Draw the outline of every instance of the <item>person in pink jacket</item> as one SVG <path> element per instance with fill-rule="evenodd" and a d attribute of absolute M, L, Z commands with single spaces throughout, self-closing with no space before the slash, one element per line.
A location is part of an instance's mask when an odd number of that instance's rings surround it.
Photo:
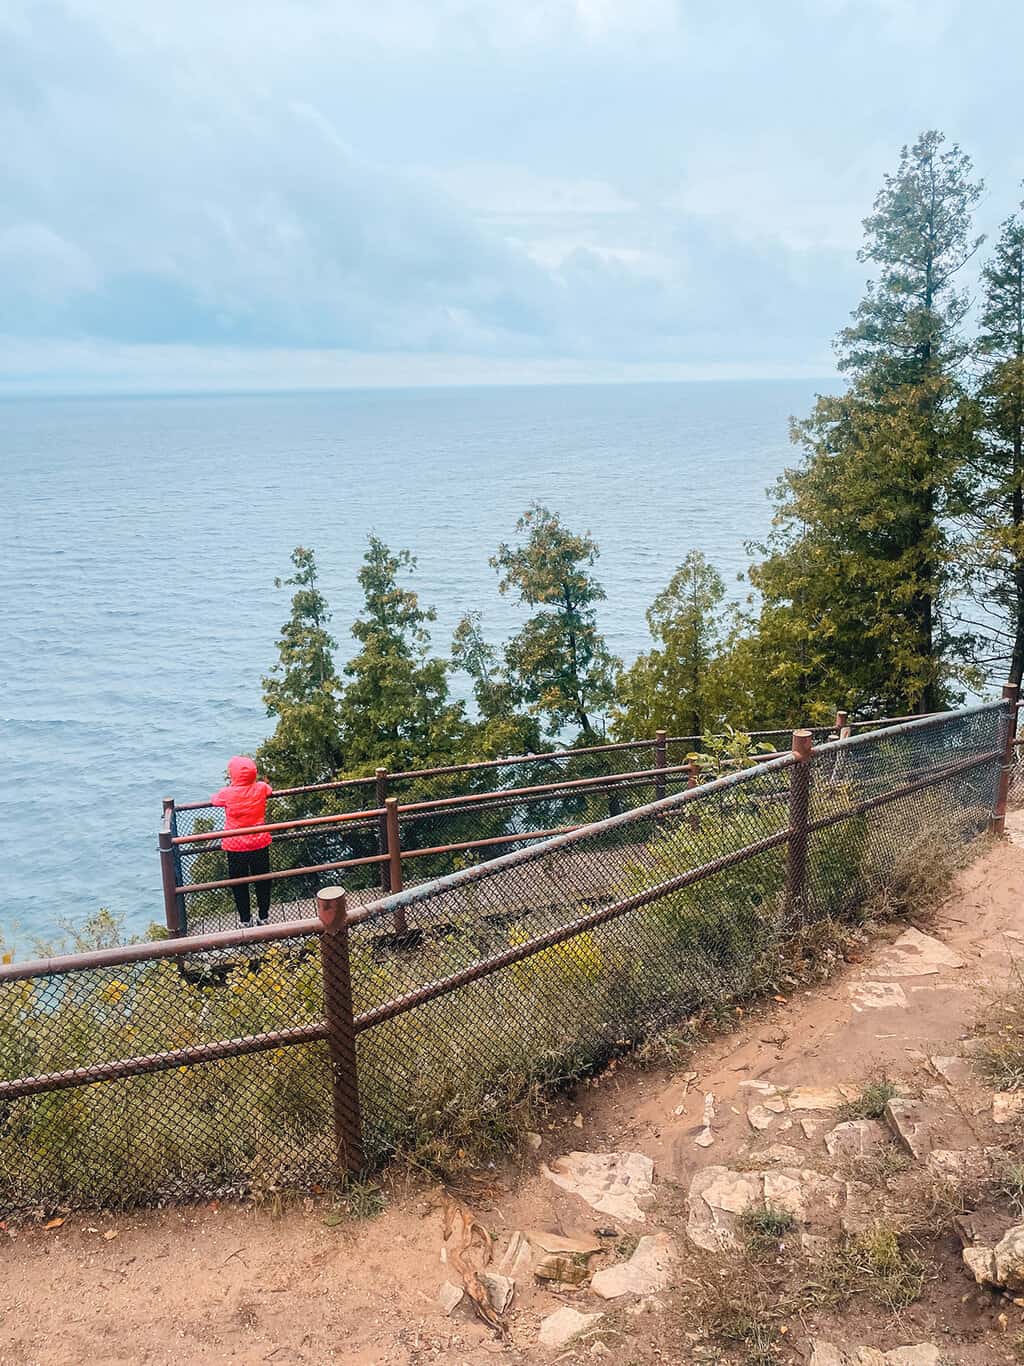
<path fill-rule="evenodd" d="M 226 767 L 231 784 L 222 788 L 210 798 L 210 804 L 225 808 L 225 834 L 220 843 L 227 854 L 228 878 L 245 878 L 270 871 L 269 850 L 272 840 L 270 832 L 230 835 L 231 830 L 264 824 L 267 799 L 273 790 L 269 784 L 259 779 L 255 762 L 247 756 L 233 756 Z M 251 925 L 250 883 L 236 885 L 231 888 L 242 924 Z M 271 882 L 263 879 L 254 883 L 259 923 L 266 924 L 269 918 Z"/>

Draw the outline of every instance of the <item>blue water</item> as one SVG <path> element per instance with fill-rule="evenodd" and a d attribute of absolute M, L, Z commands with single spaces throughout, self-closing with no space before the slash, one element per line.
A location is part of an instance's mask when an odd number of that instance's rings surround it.
<path fill-rule="evenodd" d="M 226 756 L 255 746 L 269 730 L 260 699 L 260 677 L 274 661 L 277 630 L 287 613 L 287 594 L 272 587 L 296 544 L 314 546 L 343 654 L 360 600 L 355 576 L 369 529 L 420 558 L 414 587 L 439 613 L 433 638 L 443 650 L 461 613 L 480 608 L 494 640 L 514 629 L 522 613 L 499 595 L 488 558 L 532 499 L 540 499 L 595 536 L 603 552 L 597 569 L 608 593 L 600 618 L 612 649 L 628 660 L 648 643 L 643 611 L 690 547 L 701 546 L 730 581 L 746 565 L 744 542 L 769 526 L 766 487 L 792 457 L 786 419 L 806 410 L 826 381 L 367 392 L 300 395 L 0 401 L 0 450 L 4 495 L 0 513 L 0 932 L 24 953 L 34 937 L 55 938 L 58 924 L 108 906 L 136 929 L 163 917 L 154 838 L 162 796 L 203 797 L 219 785 Z"/>

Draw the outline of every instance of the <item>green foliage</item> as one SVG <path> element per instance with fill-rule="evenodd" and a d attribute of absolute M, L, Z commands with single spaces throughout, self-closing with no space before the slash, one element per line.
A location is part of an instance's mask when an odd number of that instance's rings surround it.
<path fill-rule="evenodd" d="M 278 642 L 278 662 L 263 680 L 263 699 L 269 715 L 278 717 L 275 731 L 256 753 L 259 766 L 275 786 L 287 787 L 330 780 L 342 765 L 338 707 L 340 684 L 332 657 L 337 643 L 328 631 L 331 614 L 319 587 L 314 551 L 298 546 L 292 553 L 293 575 L 285 580 L 275 579 L 275 587 L 294 587 L 289 619 L 283 624 Z"/>
<path fill-rule="evenodd" d="M 794 1230 L 796 1223 L 794 1215 L 785 1209 L 767 1204 L 763 1206 L 751 1206 L 742 1212 L 738 1221 L 740 1236 L 749 1254 L 758 1259 L 778 1254 L 782 1247 L 786 1236 Z"/>
<path fill-rule="evenodd" d="M 417 593 L 401 585 L 399 578 L 415 571 L 416 560 L 406 549 L 393 553 L 379 537 L 371 534 L 359 579 L 364 595 L 364 610 L 351 629 L 361 648 L 345 668 L 346 684 L 337 710 L 348 771 L 365 773 L 381 765 L 394 771 L 451 762 L 458 755 L 465 726 L 464 708 L 448 698 L 448 662 L 430 655 L 429 623 L 435 619 L 434 610 L 421 608 Z"/>
<path fill-rule="evenodd" d="M 502 544 L 490 563 L 500 573 L 499 591 L 516 593 L 521 603 L 538 609 L 506 647 L 507 672 L 517 693 L 535 715 L 545 718 L 549 734 L 556 735 L 567 725 L 578 726 L 581 739 L 593 740 L 601 718 L 612 702 L 617 661 L 609 652 L 597 627 L 594 605 L 606 596 L 591 570 L 600 552 L 589 534 L 576 534 L 564 527 L 558 515 L 535 502 L 519 520 L 516 529 L 524 539 L 517 545 Z"/>
<path fill-rule="evenodd" d="M 868 219 L 862 257 L 879 269 L 838 344 L 841 367 L 851 375 L 850 390 L 838 397 L 820 397 L 810 417 L 793 428 L 805 454 L 801 467 L 786 472 L 775 491 L 777 525 L 750 577 L 761 601 L 756 623 L 757 647 L 744 652 L 793 714 L 805 714 L 814 698 L 840 698 L 867 711 L 932 709 L 954 698 L 957 681 L 975 682 L 977 676 L 965 664 L 971 643 L 957 635 L 948 617 L 956 551 L 948 527 L 960 504 L 963 465 L 973 446 L 972 415 L 959 370 L 964 350 L 961 326 L 968 303 L 954 282 L 979 243 L 970 237 L 970 215 L 982 187 L 971 180 L 971 161 L 956 147 L 944 152 L 942 135 L 930 131 L 902 153 L 898 171 L 886 178 Z"/>
<path fill-rule="evenodd" d="M 868 1119 L 878 1120 L 883 1118 L 888 1102 L 898 1094 L 898 1087 L 884 1074 L 865 1085 L 859 1097 L 840 1107 L 839 1118 L 844 1121 L 850 1121 Z"/>
<path fill-rule="evenodd" d="M 1000 676 L 1019 684 L 1024 674 L 1024 219 L 1017 213 L 1004 222 L 991 257 L 982 271 L 983 297 L 976 351 L 981 371 L 978 393 L 979 440 L 972 472 L 974 477 L 965 517 L 971 559 L 968 574 L 975 597 L 981 602 L 987 634 L 993 638 L 985 661 L 990 676 L 998 665 Z"/>
<path fill-rule="evenodd" d="M 520 696 L 497 649 L 483 638 L 481 612 L 471 612 L 464 615 L 458 624 L 453 638 L 452 665 L 461 669 L 471 677 L 480 720 L 467 734 L 466 750 L 473 757 L 482 759 L 540 752 L 544 747 L 537 718 L 519 710 Z"/>
<path fill-rule="evenodd" d="M 670 734 L 696 736 L 718 724 L 730 706 L 718 658 L 723 636 L 722 605 L 725 589 L 720 575 L 699 550 L 691 550 L 647 612 L 647 623 L 656 647 L 639 655 L 633 665 L 619 674 L 616 686 L 617 696 L 613 712 L 613 728 L 616 739 L 626 740 L 647 737 L 662 728 Z"/>

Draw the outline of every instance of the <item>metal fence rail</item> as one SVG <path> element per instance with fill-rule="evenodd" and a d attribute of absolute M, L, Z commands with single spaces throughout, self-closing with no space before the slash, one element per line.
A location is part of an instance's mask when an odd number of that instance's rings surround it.
<path fill-rule="evenodd" d="M 366 1168 L 393 1153 L 490 1134 L 499 1142 L 514 1104 L 532 1088 L 582 1073 L 628 1045 L 709 1005 L 735 1000 L 771 984 L 809 924 L 850 914 L 914 860 L 1000 824 L 1012 763 L 1014 698 L 816 746 L 808 733 L 795 733 L 790 751 L 751 769 L 683 791 L 353 910 L 340 889 L 320 896 L 319 918 L 0 968 L 0 1210 L 48 1203 L 115 1204 L 275 1188 L 324 1186 L 343 1168 Z"/>
<path fill-rule="evenodd" d="M 268 883 L 271 920 L 300 919 L 314 914 L 316 892 L 327 874 L 346 888 L 352 904 L 359 904 L 590 823 L 697 785 L 699 769 L 692 755 L 707 737 L 671 737 L 662 731 L 647 740 L 393 774 L 379 768 L 375 777 L 287 790 L 272 795 L 265 824 L 257 829 L 273 834 L 269 873 L 231 880 L 220 844 L 224 811 L 199 803 L 179 805 L 166 798 L 159 841 L 166 923 L 171 934 L 227 930 L 238 923 L 233 889 Z M 761 731 L 750 737 L 768 748 L 792 732 Z M 819 726 L 811 734 L 824 742 L 831 728 Z M 837 713 L 836 727 L 845 725 L 845 713 Z"/>

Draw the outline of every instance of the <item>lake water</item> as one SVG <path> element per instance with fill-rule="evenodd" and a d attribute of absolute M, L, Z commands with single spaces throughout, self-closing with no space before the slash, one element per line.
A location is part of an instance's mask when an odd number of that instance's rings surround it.
<path fill-rule="evenodd" d="M 155 839 L 162 795 L 199 799 L 219 786 L 227 756 L 254 747 L 270 729 L 259 698 L 289 597 L 272 586 L 296 544 L 315 547 L 343 656 L 360 602 L 356 574 L 369 530 L 419 556 L 414 588 L 439 613 L 433 639 L 443 651 L 462 612 L 479 608 L 495 641 L 516 627 L 523 614 L 499 595 L 488 558 L 533 498 L 559 511 L 570 526 L 592 531 L 602 551 L 597 571 L 608 593 L 599 616 L 612 650 L 628 660 L 649 643 L 643 613 L 689 548 L 701 547 L 730 581 L 746 564 L 744 542 L 765 532 L 771 514 L 764 490 L 793 456 L 787 417 L 807 411 L 827 381 L 355 392 L 298 395 L 0 401 L 0 450 L 4 495 L 0 509 L 0 754 L 0 931 L 24 953 L 34 936 L 53 938 L 57 924 L 107 906 L 138 928 L 163 917 Z"/>

